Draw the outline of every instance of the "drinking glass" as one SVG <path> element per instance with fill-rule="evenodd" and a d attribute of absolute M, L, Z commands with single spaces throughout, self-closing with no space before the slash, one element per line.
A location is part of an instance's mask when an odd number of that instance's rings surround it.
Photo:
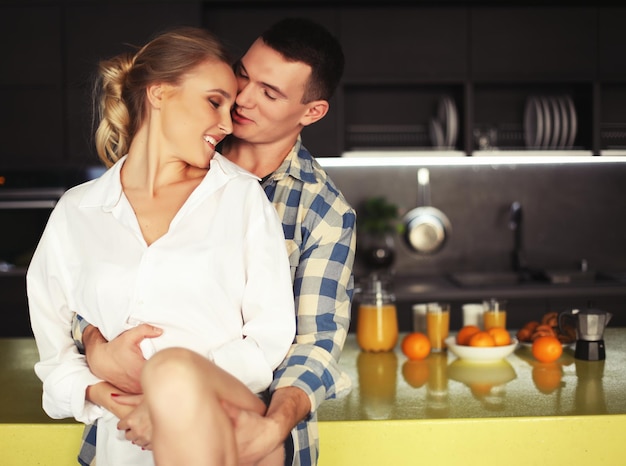
<path fill-rule="evenodd" d="M 447 303 L 432 302 L 427 304 L 427 323 L 427 332 L 431 345 L 431 352 L 441 352 L 446 350 L 445 340 L 448 336 L 449 332 L 450 312 L 450 305 Z"/>

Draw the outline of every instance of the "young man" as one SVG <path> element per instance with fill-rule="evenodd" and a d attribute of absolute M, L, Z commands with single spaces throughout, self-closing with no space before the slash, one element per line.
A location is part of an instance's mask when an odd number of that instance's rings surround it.
<path fill-rule="evenodd" d="M 342 75 L 344 60 L 340 45 L 323 27 L 304 19 L 287 19 L 277 23 L 257 39 L 236 66 L 238 94 L 233 112 L 233 136 L 222 150 L 225 156 L 258 176 L 266 193 L 275 206 L 282 221 L 290 261 L 296 308 L 297 330 L 295 340 L 287 357 L 275 373 L 270 392 L 270 404 L 264 418 L 249 412 L 229 410 L 236 426 L 240 460 L 252 463 L 285 442 L 286 464 L 315 465 L 318 458 L 317 409 L 324 400 L 345 394 L 350 389 L 350 379 L 339 369 L 338 360 L 348 331 L 353 287 L 352 267 L 355 249 L 355 213 L 327 175 L 302 144 L 300 134 L 303 128 L 318 121 L 326 115 L 331 97 Z M 106 342 L 95 328 L 83 324 L 87 358 L 93 373 L 129 392 L 140 392 L 138 377 L 144 363 L 137 345 L 144 338 L 158 336 L 159 331 L 144 325 L 131 330 L 111 342 Z M 119 427 L 130 430 L 134 422 L 122 420 Z M 89 449 L 90 437 L 88 433 L 85 446 Z"/>

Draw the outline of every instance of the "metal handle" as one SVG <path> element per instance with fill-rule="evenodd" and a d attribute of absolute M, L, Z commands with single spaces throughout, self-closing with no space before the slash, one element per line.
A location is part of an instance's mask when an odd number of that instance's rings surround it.
<path fill-rule="evenodd" d="M 56 200 L 8 200 L 4 201 L 0 200 L 0 209 L 50 209 L 54 208 L 57 202 Z"/>
<path fill-rule="evenodd" d="M 431 202 L 430 192 L 429 171 L 427 168 L 421 168 L 417 171 L 418 193 L 418 206 L 430 206 Z"/>

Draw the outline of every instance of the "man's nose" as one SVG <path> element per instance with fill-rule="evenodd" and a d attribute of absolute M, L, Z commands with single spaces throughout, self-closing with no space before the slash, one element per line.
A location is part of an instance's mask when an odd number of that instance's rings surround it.
<path fill-rule="evenodd" d="M 239 86 L 238 93 L 235 101 L 236 105 L 243 107 L 249 107 L 251 104 L 251 95 L 252 95 L 250 83 L 246 83 Z"/>

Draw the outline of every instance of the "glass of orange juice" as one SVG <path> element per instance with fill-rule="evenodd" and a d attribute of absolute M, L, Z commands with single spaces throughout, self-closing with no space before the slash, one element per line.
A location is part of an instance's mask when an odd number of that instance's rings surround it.
<path fill-rule="evenodd" d="M 487 330 L 493 327 L 497 327 L 506 328 L 506 301 L 492 298 L 488 300 L 483 301 L 484 315 L 483 313 L 484 329 Z"/>
<path fill-rule="evenodd" d="M 450 305 L 447 303 L 432 302 L 427 304 L 426 323 L 427 334 L 431 344 L 431 352 L 440 352 L 446 350 L 445 340 L 448 336 L 449 332 L 450 312 Z"/>
<path fill-rule="evenodd" d="M 373 276 L 361 299 L 358 310 L 356 336 L 358 344 L 362 350 L 375 352 L 393 350 L 397 342 L 399 330 L 398 331 L 397 311 L 394 295 L 387 290 L 380 278 Z"/>

